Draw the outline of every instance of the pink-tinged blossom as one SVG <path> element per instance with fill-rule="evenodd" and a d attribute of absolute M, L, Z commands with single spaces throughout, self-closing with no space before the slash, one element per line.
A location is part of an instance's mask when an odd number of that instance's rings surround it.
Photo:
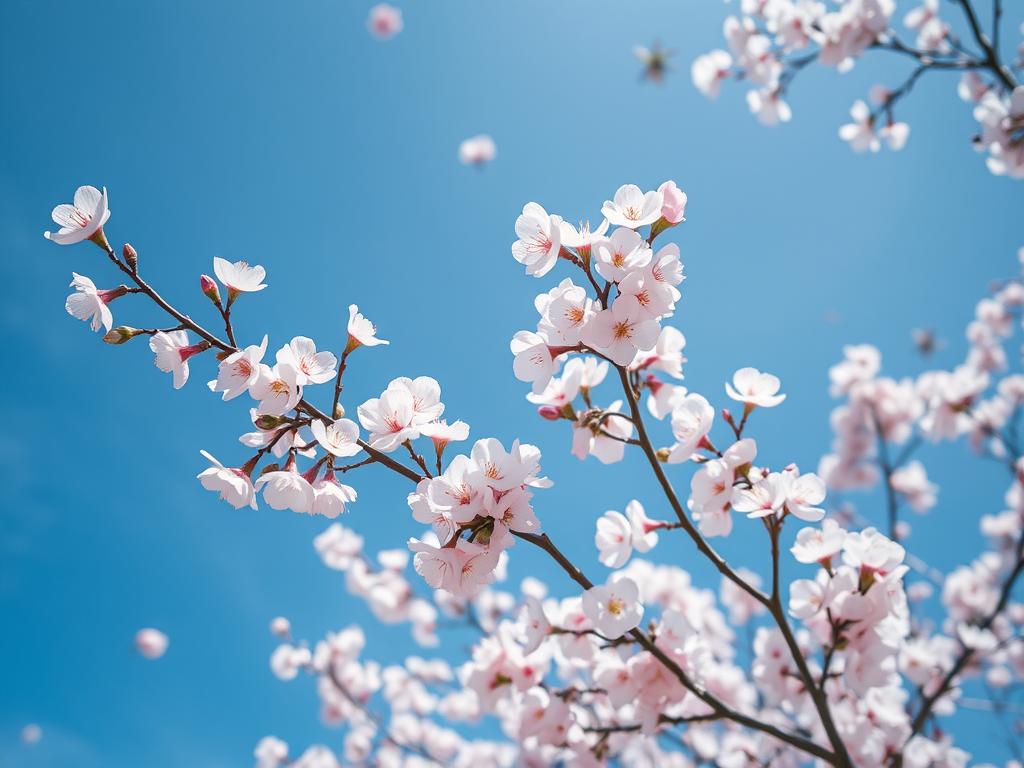
<path fill-rule="evenodd" d="M 790 476 L 785 505 L 786 511 L 799 519 L 809 522 L 818 522 L 825 516 L 824 510 L 816 506 L 824 501 L 826 494 L 826 485 L 816 474 L 811 473 L 800 475 L 794 470 L 783 473 Z"/>
<path fill-rule="evenodd" d="M 631 184 L 627 184 L 619 187 L 611 201 L 605 201 L 602 207 L 602 215 L 614 226 L 636 229 L 643 226 L 652 224 L 660 218 L 663 201 L 663 194 L 658 191 L 651 191 L 644 193 L 638 186 Z"/>
<path fill-rule="evenodd" d="M 656 419 L 661 420 L 671 413 L 687 394 L 687 388 L 662 382 L 656 377 L 649 374 L 644 380 L 644 385 L 650 393 L 647 402 L 648 412 Z"/>
<path fill-rule="evenodd" d="M 413 396 L 407 388 L 387 389 L 379 398 L 373 398 L 360 405 L 357 412 L 362 427 L 369 432 L 369 442 L 374 448 L 386 452 L 392 452 L 407 440 L 413 440 L 419 436 L 419 431 L 415 425 L 415 413 Z"/>
<path fill-rule="evenodd" d="M 747 513 L 748 518 L 758 518 L 770 516 L 780 516 L 786 503 L 792 480 L 791 476 L 787 473 L 770 473 L 765 477 L 755 482 L 749 487 L 737 487 L 734 492 L 732 500 L 732 505 L 735 510 L 742 513 Z"/>
<path fill-rule="evenodd" d="M 209 382 L 209 388 L 214 392 L 223 392 L 222 398 L 225 401 L 230 400 L 248 391 L 259 378 L 261 373 L 260 364 L 265 354 L 268 341 L 266 334 L 260 345 L 251 345 L 229 355 L 219 363 L 217 379 Z"/>
<path fill-rule="evenodd" d="M 265 472 L 254 483 L 256 491 L 262 491 L 264 500 L 272 508 L 276 510 L 289 509 L 298 513 L 312 513 L 315 492 L 309 481 L 297 471 L 294 459 L 290 459 L 284 470 Z"/>
<path fill-rule="evenodd" d="M 609 639 L 616 639 L 639 625 L 644 613 L 644 607 L 640 602 L 638 585 L 630 578 L 620 575 L 613 575 L 606 584 L 592 587 L 584 592 L 582 600 L 583 612 L 590 620 L 597 631 Z"/>
<path fill-rule="evenodd" d="M 881 146 L 879 139 L 874 126 L 875 121 L 866 102 L 858 99 L 851 108 L 850 114 L 854 122 L 840 126 L 839 135 L 841 139 L 849 143 L 854 152 L 863 152 L 867 150 L 878 152 Z"/>
<path fill-rule="evenodd" d="M 461 164 L 482 166 L 492 161 L 496 155 L 496 147 L 492 138 L 484 133 L 469 138 L 460 143 L 458 155 Z"/>
<path fill-rule="evenodd" d="M 355 489 L 338 481 L 334 472 L 329 470 L 324 477 L 313 482 L 312 487 L 314 498 L 309 513 L 320 515 L 332 519 L 345 511 L 346 504 L 356 501 L 357 494 Z"/>
<path fill-rule="evenodd" d="M 524 206 L 522 214 L 516 219 L 515 228 L 518 239 L 512 246 L 513 257 L 526 267 L 526 273 L 541 278 L 552 269 L 557 261 L 561 246 L 561 230 L 562 218 L 556 215 L 549 215 L 545 209 L 538 204 L 531 202 Z"/>
<path fill-rule="evenodd" d="M 684 335 L 676 328 L 664 325 L 661 329 L 656 343 L 653 348 L 646 350 L 639 350 L 630 366 L 631 370 L 659 370 L 677 379 L 683 379 L 682 365 L 688 360 L 683 353 L 686 343 Z"/>
<path fill-rule="evenodd" d="M 319 384 L 335 379 L 337 361 L 334 355 L 330 352 L 325 351 L 317 352 L 315 344 L 311 339 L 301 336 L 297 336 L 279 350 L 276 356 L 278 369 L 288 366 L 295 371 L 295 380 L 297 385 L 301 387 L 309 384 Z"/>
<path fill-rule="evenodd" d="M 226 467 L 208 452 L 201 450 L 200 453 L 213 465 L 201 472 L 197 477 L 205 489 L 218 493 L 219 497 L 236 509 L 248 506 L 253 509 L 257 508 L 254 487 L 249 475 L 245 470 L 231 467 Z"/>
<path fill-rule="evenodd" d="M 186 383 L 189 375 L 189 358 L 209 347 L 203 343 L 189 346 L 189 340 L 186 332 L 181 330 L 167 332 L 159 331 L 150 338 L 150 348 L 156 354 L 155 363 L 158 369 L 166 373 L 172 373 L 174 389 L 180 389 Z"/>
<path fill-rule="evenodd" d="M 466 422 L 458 420 L 449 425 L 445 420 L 423 424 L 419 428 L 422 436 L 430 438 L 434 445 L 436 455 L 440 457 L 449 443 L 465 441 L 469 437 L 470 427 Z"/>
<path fill-rule="evenodd" d="M 367 22 L 367 28 L 373 36 L 380 40 L 389 40 L 402 31 L 404 24 L 401 10 L 396 7 L 386 3 L 381 3 L 373 6 L 370 10 Z"/>
<path fill-rule="evenodd" d="M 117 291 L 99 291 L 91 279 L 73 272 L 73 279 L 70 285 L 77 291 L 66 298 L 65 308 L 68 314 L 77 319 L 90 322 L 90 330 L 97 331 L 102 327 L 105 331 L 109 331 L 113 321 L 111 311 L 108 307 L 108 303 L 122 294 Z"/>
<path fill-rule="evenodd" d="M 618 282 L 630 272 L 645 267 L 650 261 L 652 256 L 651 249 L 640 235 L 628 227 L 620 226 L 613 231 L 610 237 L 597 240 L 592 247 L 592 264 L 601 277 L 612 282 Z"/>
<path fill-rule="evenodd" d="M 264 415 L 280 416 L 295 408 L 302 396 L 302 387 L 298 382 L 299 371 L 291 365 L 276 365 L 272 367 L 260 363 L 258 377 L 250 387 L 250 395 L 258 401 L 257 412 Z"/>
<path fill-rule="evenodd" d="M 671 447 L 667 462 L 674 463 L 687 462 L 710 431 L 714 418 L 714 409 L 704 397 L 695 393 L 689 393 L 678 402 L 672 412 L 671 421 L 672 431 L 676 441 Z"/>
<path fill-rule="evenodd" d="M 356 304 L 350 304 L 349 309 L 349 318 L 347 327 L 348 335 L 348 340 L 346 351 L 351 351 L 360 346 L 366 346 L 389 345 L 389 341 L 378 338 L 376 326 L 361 314 Z"/>
<path fill-rule="evenodd" d="M 510 350 L 514 356 L 513 373 L 518 380 L 530 383 L 535 394 L 543 392 L 557 369 L 555 358 L 547 339 L 539 334 L 527 331 L 518 331 L 510 342 Z"/>
<path fill-rule="evenodd" d="M 582 339 L 584 343 L 601 351 L 609 357 L 616 365 L 625 366 L 632 362 L 638 350 L 651 348 L 656 344 L 660 330 L 658 323 L 645 315 L 637 301 L 626 295 L 615 300 L 611 308 L 597 312 L 583 330 Z"/>
<path fill-rule="evenodd" d="M 135 647 L 139 654 L 145 658 L 151 660 L 155 660 L 161 658 L 165 653 L 169 645 L 169 640 L 166 634 L 154 628 L 145 628 L 139 630 L 135 636 Z"/>
<path fill-rule="evenodd" d="M 318 419 L 311 422 L 310 428 L 314 438 L 326 451 L 334 456 L 342 458 L 353 456 L 363 450 L 358 442 L 359 438 L 359 426 L 350 419 L 341 418 L 329 423 Z"/>
<path fill-rule="evenodd" d="M 895 569 L 903 562 L 905 551 L 901 545 L 889 539 L 874 528 L 867 528 L 862 531 L 846 533 L 843 545 L 843 563 L 860 569 L 862 573 L 877 573 L 883 576 Z"/>
<path fill-rule="evenodd" d="M 586 289 L 573 283 L 571 279 L 566 278 L 550 291 L 537 296 L 534 303 L 541 316 L 538 326 L 538 335 L 545 339 L 553 341 L 557 346 L 574 346 L 579 343 L 582 329 L 601 305 L 588 297 Z"/>
<path fill-rule="evenodd" d="M 311 663 L 312 655 L 308 647 L 296 646 L 289 643 L 283 643 L 277 647 L 271 656 L 270 663 L 271 670 L 278 679 L 287 681 L 295 678 L 299 672 Z"/>
<path fill-rule="evenodd" d="M 786 394 L 777 394 L 780 387 L 780 381 L 776 376 L 761 372 L 754 368 L 747 368 L 738 369 L 734 375 L 732 383 L 726 383 L 725 387 L 727 395 L 734 400 L 744 403 L 747 408 L 760 407 L 774 407 L 785 400 Z"/>
<path fill-rule="evenodd" d="M 691 66 L 691 76 L 694 86 L 707 97 L 714 99 L 719 95 L 722 80 L 729 77 L 732 64 L 732 58 L 727 51 L 717 49 L 697 58 Z"/>
<path fill-rule="evenodd" d="M 574 249 L 582 255 L 590 252 L 594 243 L 605 237 L 610 225 L 606 218 L 601 223 L 596 229 L 591 230 L 589 221 L 581 222 L 578 228 L 563 220 L 560 224 L 561 236 L 561 244 L 566 247 Z"/>
<path fill-rule="evenodd" d="M 215 275 L 229 290 L 229 302 L 236 294 L 261 291 L 268 286 L 262 282 L 266 275 L 265 269 L 259 265 L 252 266 L 244 261 L 231 262 L 219 257 L 214 257 L 213 262 Z"/>
<path fill-rule="evenodd" d="M 472 597 L 486 584 L 492 580 L 499 553 L 492 548 L 488 548 L 460 539 L 454 547 L 437 548 L 421 541 L 410 539 L 409 548 L 414 554 L 414 566 L 416 570 L 432 588 L 445 590 L 457 596 Z"/>
<path fill-rule="evenodd" d="M 694 474 L 691 480 L 690 506 L 702 534 L 708 537 L 726 536 L 731 533 L 733 523 L 731 513 L 734 482 L 742 467 L 748 467 L 755 457 L 757 448 L 754 439 L 746 438 L 731 445 L 720 458 L 705 462 L 699 471 Z"/>
<path fill-rule="evenodd" d="M 807 564 L 817 563 L 827 566 L 832 560 L 843 548 L 847 534 L 845 530 L 841 528 L 835 520 L 827 519 L 822 521 L 821 528 L 807 527 L 803 528 L 798 532 L 795 543 L 791 549 L 795 559 L 799 562 Z"/>
<path fill-rule="evenodd" d="M 58 232 L 44 232 L 44 237 L 62 245 L 74 244 L 86 240 L 95 240 L 103 247 L 106 243 L 102 228 L 110 217 L 106 188 L 102 192 L 93 186 L 82 186 L 76 190 L 73 204 L 62 204 L 55 207 L 52 212 L 53 221 L 61 227 Z"/>
<path fill-rule="evenodd" d="M 646 270 L 645 277 L 652 288 L 657 285 L 663 286 L 665 291 L 669 294 L 673 303 L 680 299 L 681 293 L 676 287 L 685 279 L 678 246 L 674 243 L 668 243 L 658 250 Z"/>
<path fill-rule="evenodd" d="M 595 545 L 598 549 L 600 562 L 610 568 L 620 568 L 627 562 L 632 553 L 632 528 L 628 519 L 618 511 L 608 511 L 602 517 L 598 518 L 596 526 Z"/>
<path fill-rule="evenodd" d="M 413 421 L 417 426 L 436 421 L 444 411 L 444 405 L 440 400 L 441 391 L 439 383 L 434 379 L 428 376 L 421 376 L 414 379 L 400 377 L 391 381 L 388 386 L 387 390 L 406 390 L 412 398 L 414 416 Z"/>

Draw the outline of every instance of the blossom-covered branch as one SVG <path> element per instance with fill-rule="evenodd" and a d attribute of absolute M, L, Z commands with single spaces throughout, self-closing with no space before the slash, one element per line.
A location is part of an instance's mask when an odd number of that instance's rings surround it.
<path fill-rule="evenodd" d="M 209 388 L 227 401 L 248 394 L 253 429 L 239 438 L 249 457 L 231 468 L 210 457 L 199 481 L 237 508 L 258 504 L 336 519 L 358 495 L 338 478 L 377 463 L 413 484 L 407 497 L 414 533 L 402 547 L 367 555 L 360 534 L 335 522 L 314 541 L 325 565 L 344 574 L 346 588 L 387 625 L 408 624 L 415 644 L 430 649 L 469 630 L 473 649 L 462 665 L 415 656 L 386 667 L 364 657 L 365 636 L 359 627 L 346 627 L 313 644 L 295 640 L 282 618 L 270 666 L 281 679 L 313 676 L 325 722 L 346 726 L 341 758 L 348 765 L 660 764 L 677 759 L 721 765 L 961 766 L 963 754 L 932 721 L 952 711 L 960 686 L 984 663 L 990 686 L 1024 674 L 1023 612 L 1011 599 L 1021 569 L 1023 496 L 1014 420 L 1024 398 L 1024 376 L 993 377 L 1008 365 L 1004 349 L 1024 300 L 1024 284 L 1011 279 L 978 306 L 966 362 L 952 372 L 932 371 L 902 382 L 879 378 L 880 355 L 868 345 L 847 348 L 847 359 L 832 369 L 833 393 L 846 399 L 833 416 L 837 443 L 815 473 L 757 466 L 756 413 L 785 402 L 778 377 L 742 367 L 724 389 L 737 414 L 682 386 L 685 337 L 667 323 L 682 297 L 683 268 L 679 246 L 659 240 L 685 221 L 686 196 L 670 181 L 654 191 L 624 184 L 601 208 L 601 226 L 574 225 L 530 202 L 516 221 L 512 255 L 538 278 L 561 266 L 571 274 L 536 298 L 537 325 L 512 337 L 513 374 L 532 387 L 527 397 L 541 418 L 566 425 L 576 458 L 612 464 L 639 448 L 657 482 L 670 519 L 651 518 L 637 499 L 596 519 L 594 542 L 609 577 L 592 581 L 543 531 L 533 496 L 548 485 L 536 446 L 480 438 L 466 453 L 452 454 L 448 445 L 469 439 L 469 425 L 446 421 L 439 383 L 427 376 L 398 378 L 346 418 L 344 381 L 360 348 L 386 344 L 353 304 L 337 356 L 301 335 L 278 347 L 273 365 L 266 362 L 268 338 L 246 346 L 230 315 L 234 303 L 266 288 L 264 268 L 218 260 L 198 284 L 224 326 L 225 340 L 170 304 L 140 276 L 140 256 L 128 245 L 118 257 L 103 230 L 110 217 L 106 192 L 83 186 L 72 205 L 55 208 L 59 243 L 94 241 L 130 284 L 105 291 L 76 273 L 66 310 L 118 345 L 145 336 L 159 368 L 184 387 L 192 364 L 216 356 Z M 952 441 L 965 434 L 979 450 L 1013 468 L 1007 513 L 981 521 L 994 550 L 946 578 L 942 598 L 948 616 L 941 633 L 913 619 L 905 590 L 908 526 L 897 517 L 899 504 L 924 513 L 938 493 L 912 452 L 923 440 Z M 847 530 L 824 510 L 827 484 L 835 493 L 870 487 L 884 479 L 890 533 Z M 536 578 L 503 590 L 510 551 L 519 541 L 543 551 L 564 571 L 574 589 L 561 599 Z M 685 570 L 639 558 L 668 536 L 684 537 L 721 577 L 720 595 L 694 585 Z M 132 294 L 152 300 L 177 323 L 167 328 L 113 327 L 111 304 Z M 256 749 L 259 768 L 337 766 L 335 751 L 318 745 L 293 760 L 285 743 L 269 736 Z M 771 569 L 766 578 L 719 555 L 709 540 L 733 533 L 764 543 Z M 802 520 L 789 553 L 815 575 L 784 583 L 784 540 Z M 459 725 L 496 717 L 506 739 L 475 739 Z M 735 643 L 738 628 L 750 632 L 753 647 L 743 663 Z M 601 397 L 600 387 L 612 369 L 618 384 L 611 399 Z M 909 586 L 915 600 L 928 599 L 920 580 Z M 320 383 L 329 406 L 313 405 Z M 674 488 L 688 483 L 685 500 Z"/>
<path fill-rule="evenodd" d="M 853 121 L 840 127 L 839 134 L 856 152 L 877 151 L 884 145 L 899 151 L 909 138 L 909 125 L 895 118 L 895 109 L 922 76 L 930 72 L 953 71 L 962 73 L 958 91 L 961 99 L 973 105 L 980 132 L 972 139 L 977 150 L 988 153 L 987 164 L 991 173 L 1024 179 L 1024 91 L 1018 77 L 1024 46 L 1019 46 L 1017 62 L 1012 65 L 1002 58 L 999 41 L 1002 6 L 998 0 L 993 6 L 991 35 L 984 32 L 972 0 L 954 0 L 970 38 L 966 43 L 954 33 L 954 25 L 940 14 L 939 0 L 926 0 L 903 16 L 903 26 L 917 37 L 911 44 L 896 30 L 896 0 L 842 0 L 833 6 L 814 0 L 743 0 L 741 16 L 728 16 L 723 27 L 728 50 L 716 49 L 694 60 L 691 77 L 698 90 L 715 99 L 724 79 L 746 80 L 754 86 L 747 94 L 747 104 L 760 122 L 769 126 L 790 121 L 792 114 L 785 97 L 799 73 L 814 63 L 846 73 L 865 54 L 882 52 L 914 62 L 914 69 L 899 84 L 871 88 L 869 102 L 858 98 L 850 111 Z"/>

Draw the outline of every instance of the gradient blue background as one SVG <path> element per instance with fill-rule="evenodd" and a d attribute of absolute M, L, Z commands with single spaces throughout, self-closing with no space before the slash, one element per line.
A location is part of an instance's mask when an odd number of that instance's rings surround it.
<path fill-rule="evenodd" d="M 250 426 L 241 400 L 224 406 L 204 388 L 212 360 L 196 360 L 189 387 L 175 394 L 143 342 L 109 348 L 62 309 L 73 268 L 106 287 L 117 283 L 98 249 L 57 247 L 41 238 L 52 208 L 85 182 L 109 187 L 111 241 L 136 244 L 144 273 L 173 302 L 215 325 L 196 283 L 215 255 L 265 264 L 270 289 L 237 305 L 237 328 L 248 343 L 269 330 L 273 347 L 302 332 L 335 347 L 343 337 L 345 306 L 357 302 L 393 346 L 356 353 L 345 387 L 349 410 L 398 375 L 432 374 L 442 383 L 448 417 L 470 421 L 474 435 L 540 444 L 555 487 L 537 496 L 538 512 L 553 537 L 596 579 L 604 575 L 591 542 L 595 515 L 639 497 L 654 517 L 670 514 L 638 459 L 606 468 L 569 457 L 567 430 L 536 418 L 511 370 L 507 339 L 536 321 L 531 298 L 550 283 L 526 278 L 508 252 L 521 205 L 533 199 L 569 219 L 598 218 L 600 205 L 623 182 L 650 188 L 672 177 L 689 193 L 688 222 L 676 231 L 688 274 L 676 323 L 688 337 L 686 385 L 725 405 L 722 384 L 736 367 L 752 364 L 780 375 L 789 398 L 783 407 L 757 415 L 753 426 L 765 461 L 813 467 L 830 442 L 826 370 L 848 342 L 876 342 L 890 374 L 909 375 L 922 368 L 909 340 L 912 327 L 934 325 L 950 343 L 936 361 L 951 366 L 963 356 L 962 329 L 990 279 L 1015 272 L 1024 185 L 991 176 L 967 144 L 976 124 L 955 95 L 956 75 L 927 76 L 899 112 L 914 128 L 904 152 L 858 157 L 835 137 L 851 103 L 878 80 L 895 86 L 907 63 L 872 57 L 850 74 L 806 71 L 792 90 L 793 124 L 766 130 L 749 116 L 740 86 L 710 104 L 689 84 L 689 62 L 721 43 L 722 4 L 694 2 L 405 2 L 405 32 L 383 44 L 364 29 L 369 2 L 48 2 L 8 0 L 0 11 L 4 151 L 0 157 L 0 310 L 7 364 L 2 381 L 0 560 L 0 766 L 246 766 L 256 740 L 271 732 L 297 746 L 338 739 L 320 724 L 310 681 L 281 684 L 268 671 L 269 619 L 283 613 L 307 639 L 368 617 L 310 547 L 327 522 L 278 511 L 233 511 L 197 486 L 201 447 L 230 462 L 245 456 L 234 438 Z M 1006 472 L 955 449 L 923 453 L 942 490 L 938 509 L 915 526 L 912 544 L 929 563 L 944 570 L 979 553 L 978 516 L 1000 510 Z M 404 503 L 405 484 L 372 467 L 353 476 L 361 497 L 345 521 L 366 536 L 372 549 L 397 546 L 417 530 Z M 1001 732 L 986 714 L 960 715 L 958 741 L 981 758 L 1004 759 Z M 659 40 L 679 53 L 664 87 L 641 82 L 631 47 Z M 457 143 L 478 131 L 494 135 L 499 158 L 482 172 L 457 164 Z M 724 548 L 737 563 L 764 569 L 763 531 L 741 523 Z M 512 554 L 512 579 L 540 573 L 566 594 L 571 585 L 537 553 L 519 545 Z M 130 648 L 134 631 L 149 624 L 167 631 L 172 646 L 161 662 L 143 662 Z M 386 662 L 410 651 L 407 630 L 371 625 L 371 654 Z M 665 536 L 656 556 L 692 568 L 702 582 L 716 585 L 684 539 Z M 113 305 L 116 320 L 138 325 L 157 321 L 152 309 L 129 297 Z M 45 739 L 31 749 L 17 742 L 26 722 L 41 723 Z M 880 520 L 879 499 L 868 498 L 860 511 Z M 1015 46 L 1017 21 L 1010 12 L 1004 38 Z"/>

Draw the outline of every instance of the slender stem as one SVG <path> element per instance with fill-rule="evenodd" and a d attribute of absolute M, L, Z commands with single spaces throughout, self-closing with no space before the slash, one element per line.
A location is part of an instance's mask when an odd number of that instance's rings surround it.
<path fill-rule="evenodd" d="M 872 408 L 871 413 L 877 439 L 878 461 L 882 473 L 886 491 L 889 538 L 897 542 L 899 541 L 898 530 L 898 497 L 892 482 L 893 474 L 898 467 L 890 460 L 888 446 L 877 412 Z"/>
<path fill-rule="evenodd" d="M 990 70 L 996 75 L 1006 88 L 1012 91 L 1017 85 L 1011 76 L 1001 64 L 997 52 L 990 41 L 982 31 L 974 8 L 970 0 L 956 0 L 963 9 L 976 42 L 985 54 L 985 60 Z"/>

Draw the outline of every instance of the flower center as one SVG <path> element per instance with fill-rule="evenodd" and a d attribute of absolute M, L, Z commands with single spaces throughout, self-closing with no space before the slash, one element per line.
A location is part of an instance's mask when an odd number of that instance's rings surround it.
<path fill-rule="evenodd" d="M 632 327 L 627 321 L 620 321 L 614 326 L 613 333 L 615 340 L 631 339 L 632 331 Z"/>

